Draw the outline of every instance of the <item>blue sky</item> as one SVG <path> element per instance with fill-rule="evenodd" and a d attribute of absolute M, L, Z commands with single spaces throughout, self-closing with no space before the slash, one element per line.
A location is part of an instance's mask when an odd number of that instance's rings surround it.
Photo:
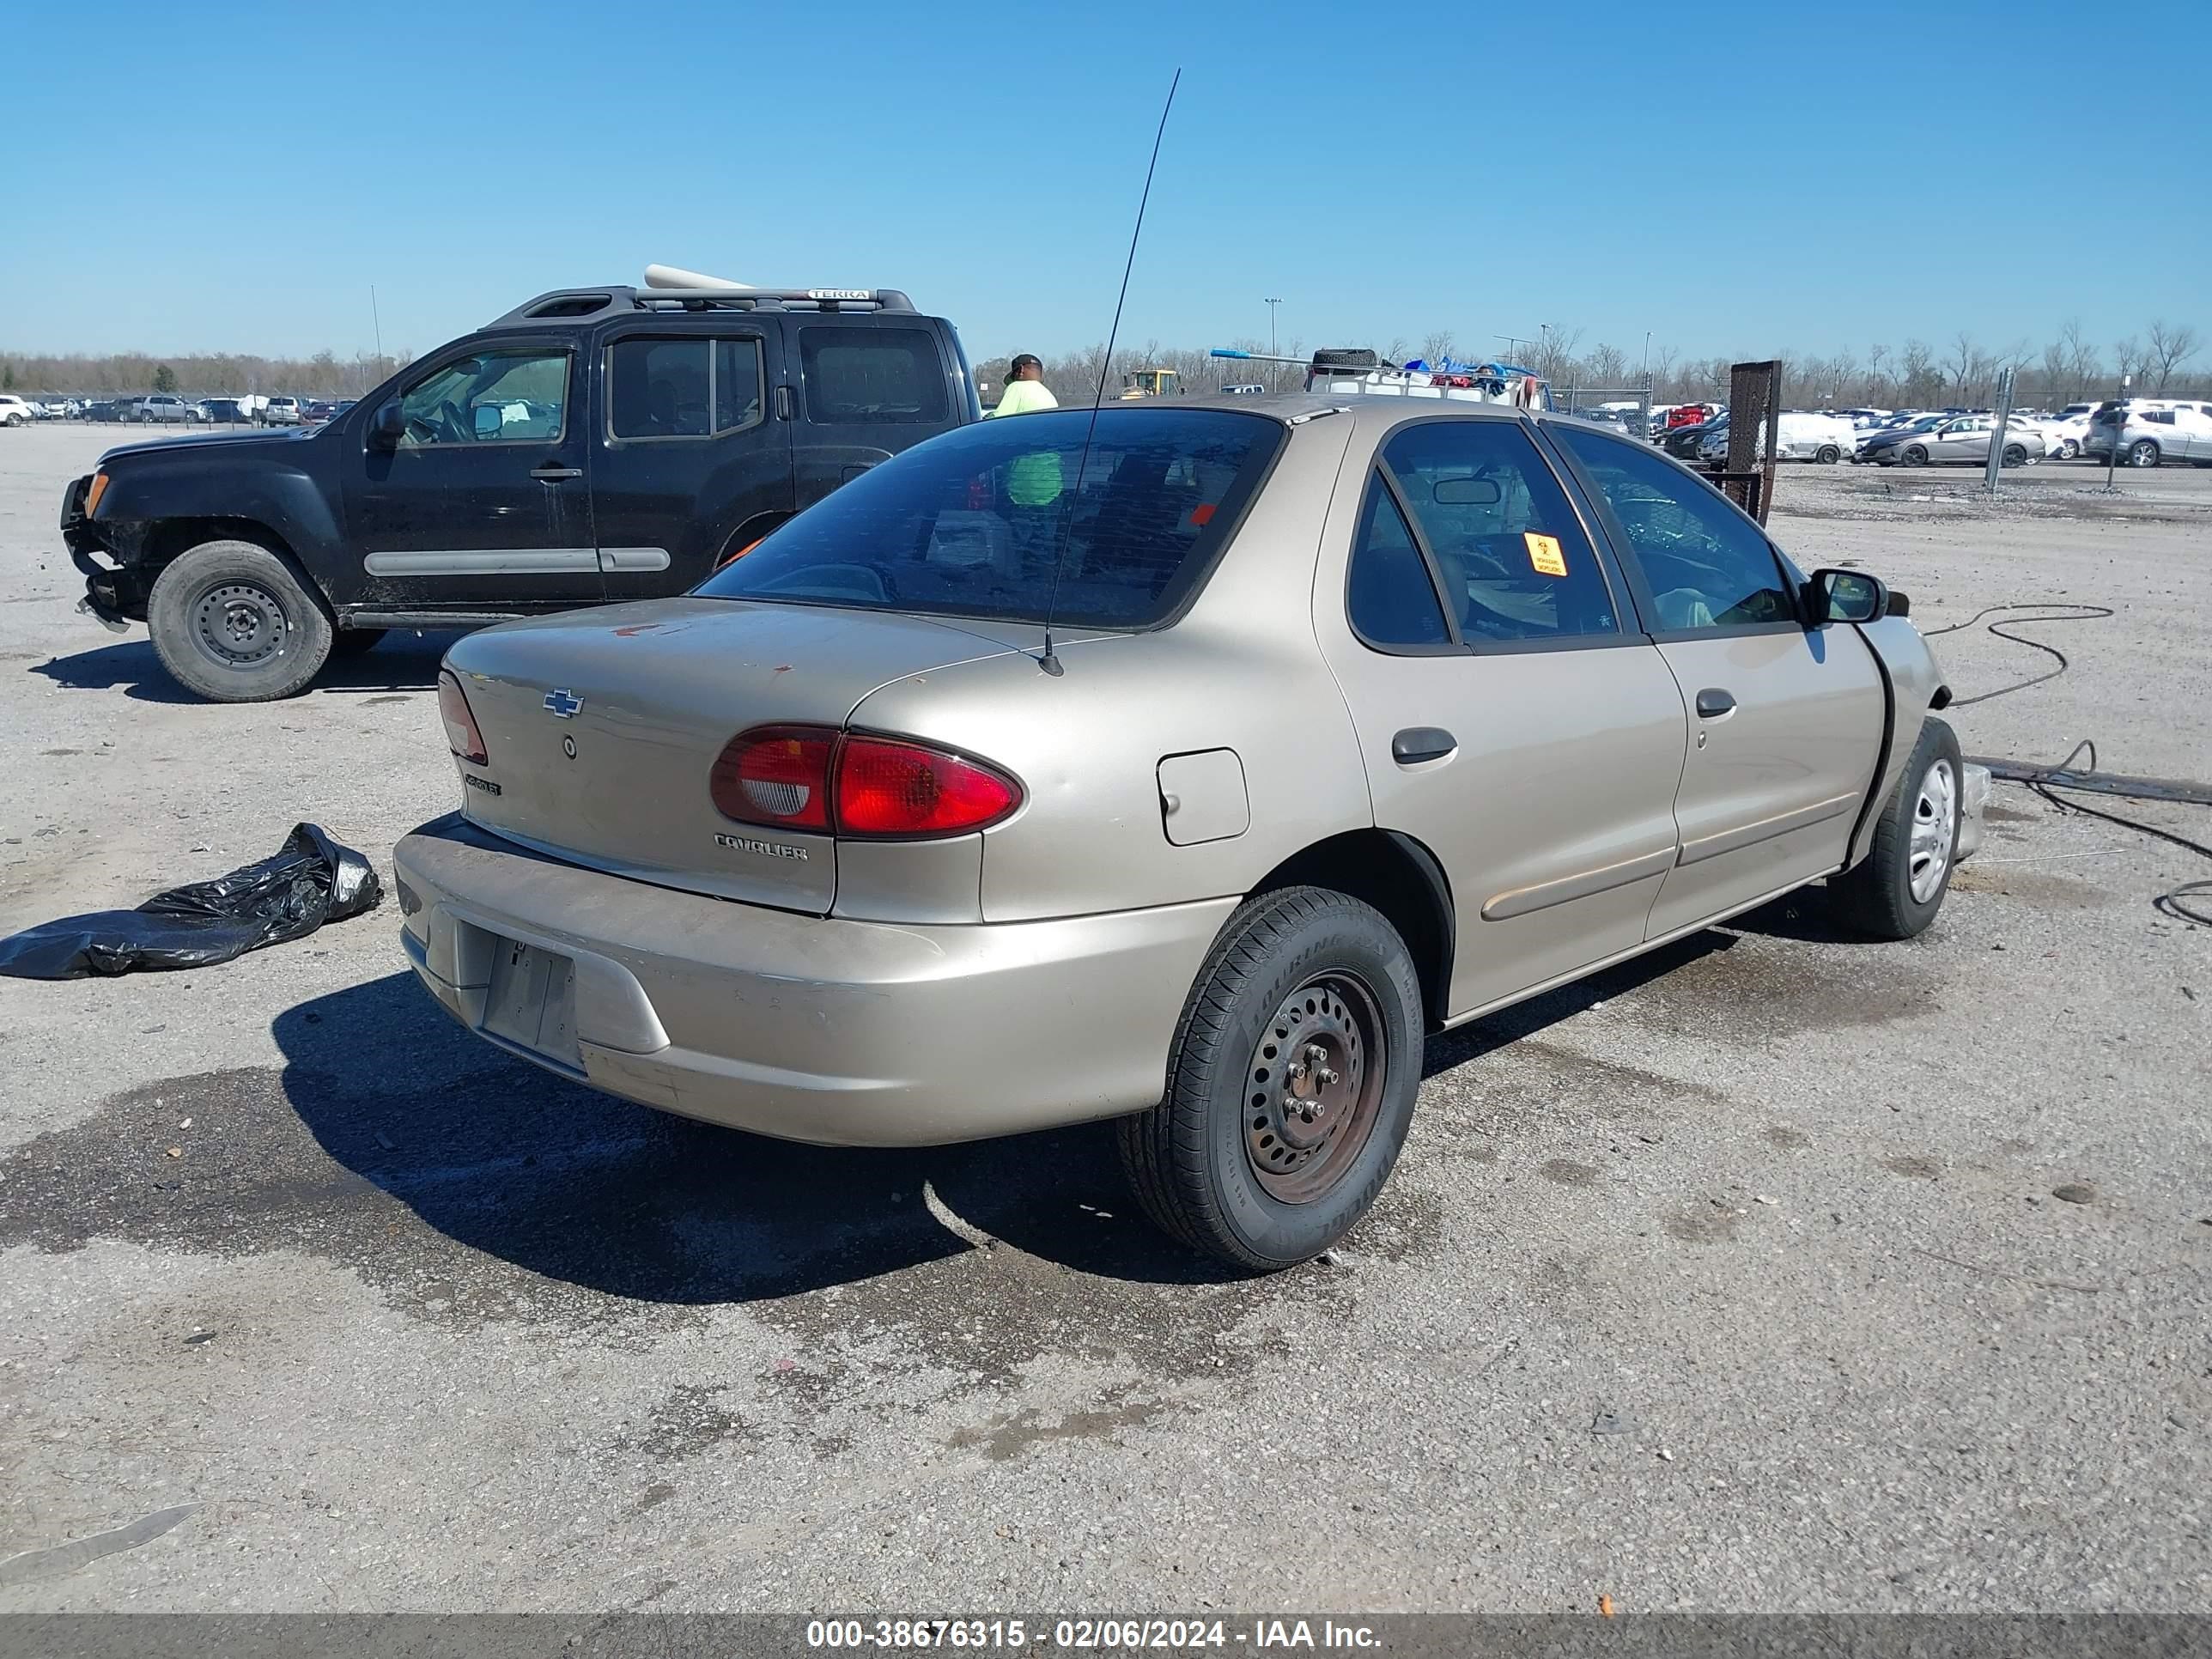
<path fill-rule="evenodd" d="M 1468 350 L 1550 323 L 1639 352 L 1646 331 L 1689 356 L 1942 341 L 1963 326 L 1987 344 L 2045 337 L 2069 315 L 2106 343 L 2161 313 L 2212 333 L 2212 204 L 2203 143 L 2212 4 L 2158 5 L 2151 29 L 2100 27 L 2079 4 L 1972 0 L 1394 4 L 781 5 L 322 4 L 114 0 L 89 15 L 67 5 L 10 9 L 11 137 L 0 153 L 0 348 L 365 351 L 375 284 L 386 347 L 425 350 L 546 288 L 635 277 L 653 258 L 769 284 L 897 285 L 957 323 L 974 353 L 1073 349 L 1104 337 L 1157 111 L 1174 68 L 1183 69 L 1123 337 L 1206 345 L 1267 332 L 1266 295 L 1280 296 L 1282 335 L 1311 345 L 1452 331 Z M 1732 163 L 1734 115 L 1751 131 Z"/>

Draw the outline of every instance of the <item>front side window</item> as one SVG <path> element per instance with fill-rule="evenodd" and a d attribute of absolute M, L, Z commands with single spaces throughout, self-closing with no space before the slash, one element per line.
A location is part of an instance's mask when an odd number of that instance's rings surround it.
<path fill-rule="evenodd" d="M 1444 599 L 1462 636 L 1471 643 L 1538 641 L 1617 634 L 1620 626 L 1607 579 L 1561 485 L 1527 433 L 1515 422 L 1491 418 L 1425 422 L 1402 428 L 1384 444 L 1380 456 L 1441 578 Z"/>
<path fill-rule="evenodd" d="M 808 416 L 815 422 L 830 423 L 940 422 L 950 418 L 946 378 L 933 336 L 927 330 L 891 327 L 816 325 L 800 329 L 800 355 Z"/>
<path fill-rule="evenodd" d="M 1701 630 L 1796 621 L 1796 611 L 1772 550 L 1753 522 L 1706 484 L 1644 449 L 1575 428 L 1560 426 L 1554 434 L 1589 472 L 1623 531 L 1653 592 L 1656 628 L 1669 630 Z"/>
<path fill-rule="evenodd" d="M 609 433 L 618 440 L 714 436 L 755 424 L 763 420 L 761 352 L 757 338 L 715 338 L 696 336 L 684 337 L 627 337 L 615 342 L 607 351 Z"/>
<path fill-rule="evenodd" d="M 795 602 L 1030 622 L 1047 617 L 1099 627 L 1144 627 L 1160 622 L 1196 587 L 1285 437 L 1283 426 L 1262 416 L 1158 407 L 1103 410 L 1085 455 L 1091 410 L 1048 412 L 970 424 L 921 444 L 868 471 L 787 523 L 695 590 L 708 597 Z"/>
<path fill-rule="evenodd" d="M 401 399 L 404 430 L 399 447 L 408 448 L 558 439 L 563 431 L 570 361 L 566 352 L 520 349 L 481 352 L 437 368 L 405 392 Z"/>

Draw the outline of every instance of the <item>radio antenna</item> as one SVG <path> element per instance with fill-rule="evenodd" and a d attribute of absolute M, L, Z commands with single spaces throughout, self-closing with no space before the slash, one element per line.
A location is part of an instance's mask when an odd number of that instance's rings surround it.
<path fill-rule="evenodd" d="M 1113 320 L 1099 372 L 1074 489 L 1079 500 L 1107 379 L 1112 369 L 1113 353 L 1165 126 L 1180 81 L 1180 67 L 1175 72 L 1155 136 Z M 1057 677 L 1065 672 L 1053 648 L 1052 627 L 1073 516 L 1072 505 L 1063 514 L 1063 526 L 1054 563 L 1039 665 L 1048 674 Z"/>

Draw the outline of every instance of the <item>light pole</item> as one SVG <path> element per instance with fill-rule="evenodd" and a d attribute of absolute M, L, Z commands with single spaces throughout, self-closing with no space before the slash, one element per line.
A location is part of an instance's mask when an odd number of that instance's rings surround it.
<path fill-rule="evenodd" d="M 1263 302 L 1269 307 L 1270 319 L 1270 358 L 1279 356 L 1278 308 L 1282 302 L 1279 297 L 1267 297 Z M 1279 392 L 1281 364 L 1271 362 L 1269 368 L 1271 391 Z"/>
<path fill-rule="evenodd" d="M 2131 381 L 2131 374 L 2124 374 L 2120 377 L 2119 393 L 2115 410 L 2111 447 L 2108 451 L 2107 491 L 2114 490 L 2114 471 L 2122 438 L 2125 430 L 2125 406 Z"/>

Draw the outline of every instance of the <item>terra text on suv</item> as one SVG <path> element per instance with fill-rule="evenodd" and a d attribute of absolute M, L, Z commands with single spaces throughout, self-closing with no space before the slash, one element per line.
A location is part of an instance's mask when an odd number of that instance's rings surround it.
<path fill-rule="evenodd" d="M 320 427 L 120 447 L 67 489 L 60 523 L 73 560 L 88 578 L 85 607 L 113 628 L 144 621 L 163 665 L 185 688 L 214 701 L 261 701 L 303 690 L 333 652 L 366 648 L 392 626 L 464 626 L 611 602 L 683 593 L 805 505 L 920 440 L 979 418 L 972 379 L 955 330 L 892 290 L 675 290 L 611 287 L 549 293 L 422 359 Z"/>

